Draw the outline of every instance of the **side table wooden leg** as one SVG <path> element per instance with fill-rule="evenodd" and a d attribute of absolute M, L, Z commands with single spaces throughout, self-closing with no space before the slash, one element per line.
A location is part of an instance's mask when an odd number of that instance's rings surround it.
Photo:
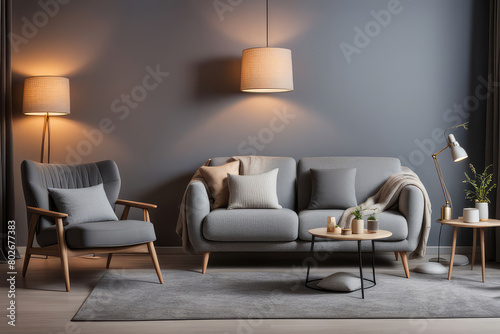
<path fill-rule="evenodd" d="M 480 235 L 481 251 L 482 269 L 482 281 L 484 284 L 485 280 L 485 254 L 484 235 L 484 228 L 480 228 Z"/>
<path fill-rule="evenodd" d="M 476 252 L 476 245 L 477 233 L 477 229 L 475 228 L 473 228 L 473 244 L 472 253 L 471 266 L 471 270 L 473 270 L 474 262 L 475 262 Z"/>
<path fill-rule="evenodd" d="M 455 253 L 456 245 L 457 233 L 458 227 L 455 226 L 454 229 L 453 240 L 452 245 L 452 249 L 450 261 L 449 267 L 448 280 L 452 279 L 451 278 L 451 277 L 453 266 L 454 257 Z"/>

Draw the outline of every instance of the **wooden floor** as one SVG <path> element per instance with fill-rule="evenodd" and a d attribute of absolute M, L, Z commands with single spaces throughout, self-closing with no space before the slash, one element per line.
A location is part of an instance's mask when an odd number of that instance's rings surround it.
<path fill-rule="evenodd" d="M 5 288 L 7 265 L 0 265 L 0 278 L 4 283 L 0 289 L 0 333 L 149 333 L 244 333 L 248 334 L 265 333 L 387 333 L 500 333 L 500 319 L 396 319 L 364 320 L 360 319 L 346 320 L 258 320 L 246 323 L 240 320 L 178 321 L 116 322 L 74 322 L 70 321 L 106 269 L 106 256 L 96 259 L 74 258 L 70 259 L 71 292 L 66 293 L 59 258 L 40 259 L 33 257 L 25 280 L 21 276 L 22 261 L 17 261 L 17 289 L 16 293 L 17 317 L 15 329 L 6 324 L 7 289 Z M 294 266 L 300 266 L 302 259 L 300 255 L 287 254 L 283 255 L 270 254 L 213 254 L 210 259 L 208 271 L 285 271 Z M 162 269 L 201 270 L 202 256 L 187 255 L 171 253 L 160 250 L 159 258 Z M 155 273 L 150 259 L 147 255 L 123 256 L 119 255 L 113 258 L 111 269 L 142 269 Z M 377 257 L 377 272 L 398 272 L 405 279 L 401 262 L 396 262 L 392 254 Z M 356 269 L 356 258 L 354 254 L 347 254 L 340 260 L 325 265 L 326 267 Z M 490 263 L 487 271 L 500 273 L 500 266 Z M 467 267 L 455 267 L 454 274 L 462 270 L 471 270 Z M 416 266 L 420 261 L 410 261 L 410 269 Z M 163 278 L 168 281 L 168 275 Z M 479 272 L 481 267 L 476 265 Z"/>

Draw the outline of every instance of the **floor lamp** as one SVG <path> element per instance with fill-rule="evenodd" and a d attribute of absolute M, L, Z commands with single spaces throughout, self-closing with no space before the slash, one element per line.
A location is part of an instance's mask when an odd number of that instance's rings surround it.
<path fill-rule="evenodd" d="M 42 142 L 41 147 L 40 162 L 44 163 L 45 147 L 45 141 L 47 137 L 47 163 L 50 163 L 50 116 L 55 116 L 68 115 L 70 112 L 70 92 L 69 79 L 64 77 L 50 76 L 35 76 L 26 78 L 24 84 L 23 107 L 23 111 L 25 115 L 44 116 L 44 121 L 42 135 Z"/>
<path fill-rule="evenodd" d="M 450 149 L 453 162 L 458 162 L 467 158 L 468 156 L 465 150 L 463 149 L 455 138 L 453 134 L 449 134 L 446 138 L 446 132 L 449 130 L 461 127 L 467 129 L 468 122 L 466 122 L 449 128 L 444 131 L 444 135 L 447 141 L 447 146 L 442 149 L 438 152 L 432 155 L 445 200 L 445 205 L 441 207 L 441 211 L 440 220 L 452 220 L 452 209 L 453 207 L 451 197 L 446 186 L 437 157 L 441 153 L 450 147 Z M 440 263 L 441 259 L 439 250 L 440 248 L 441 224 L 439 234 L 438 257 L 430 259 L 428 263 L 423 264 L 416 267 L 415 271 L 428 274 L 439 274 L 446 273 L 448 270 Z M 461 255 L 463 256 L 455 256 L 454 265 L 463 265 L 468 264 L 468 257 Z"/>

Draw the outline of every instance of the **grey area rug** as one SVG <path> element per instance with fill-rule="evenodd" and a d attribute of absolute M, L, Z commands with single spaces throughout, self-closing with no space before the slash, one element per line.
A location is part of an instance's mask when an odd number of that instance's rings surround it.
<path fill-rule="evenodd" d="M 413 273 L 409 280 L 400 275 L 377 274 L 377 285 L 365 291 L 365 300 L 361 299 L 361 292 L 343 293 L 331 293 L 312 290 L 304 286 L 305 272 L 214 272 L 203 275 L 197 272 L 168 270 L 162 271 L 165 283 L 160 285 L 153 271 L 147 273 L 131 270 L 111 271 L 103 276 L 75 316 L 73 321 L 122 321 L 218 319 L 282 319 L 401 318 L 439 318 L 500 317 L 500 274 L 488 274 L 485 283 L 481 283 L 480 270 L 457 272 L 449 282 L 444 275 L 435 276 Z M 312 278 L 326 276 L 332 272 L 314 272 Z"/>

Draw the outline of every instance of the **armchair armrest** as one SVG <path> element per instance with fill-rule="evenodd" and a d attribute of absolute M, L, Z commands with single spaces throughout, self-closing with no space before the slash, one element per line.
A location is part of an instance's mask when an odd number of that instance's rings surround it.
<path fill-rule="evenodd" d="M 128 206 L 143 209 L 153 209 L 157 208 L 157 205 L 153 204 L 140 202 L 125 200 L 121 199 L 117 199 L 116 204 Z"/>
<path fill-rule="evenodd" d="M 33 207 L 28 206 L 27 208 L 28 212 L 39 215 L 54 218 L 66 218 L 68 215 L 69 214 L 57 212 L 43 209 L 39 208 Z"/>

